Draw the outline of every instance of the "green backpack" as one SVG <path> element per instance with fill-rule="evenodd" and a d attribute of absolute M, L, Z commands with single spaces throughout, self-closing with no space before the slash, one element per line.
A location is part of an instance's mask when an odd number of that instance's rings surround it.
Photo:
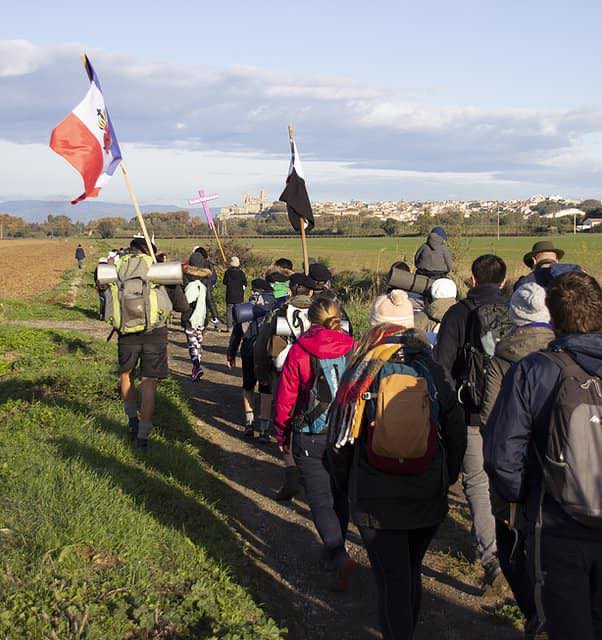
<path fill-rule="evenodd" d="M 167 324 L 172 310 L 172 304 L 165 287 L 148 280 L 147 276 L 149 269 L 154 262 L 150 256 L 143 254 L 126 254 L 116 261 L 117 281 L 109 284 L 106 297 L 106 302 L 103 319 L 109 323 L 119 334 L 124 335 L 149 331 Z"/>

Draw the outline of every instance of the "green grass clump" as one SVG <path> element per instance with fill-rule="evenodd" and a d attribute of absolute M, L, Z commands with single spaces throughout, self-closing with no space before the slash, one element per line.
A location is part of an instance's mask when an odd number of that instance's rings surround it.
<path fill-rule="evenodd" d="M 192 638 L 267 639 L 283 637 L 280 629 L 259 609 L 241 585 L 249 564 L 214 503 L 221 497 L 219 483 L 202 459 L 201 442 L 194 432 L 192 417 L 175 381 L 160 384 L 156 422 L 160 427 L 148 451 L 135 450 L 127 440 L 125 422 L 117 390 L 114 346 L 74 333 L 5 326 L 0 328 L 0 496 L 0 638 L 176 639 Z"/>

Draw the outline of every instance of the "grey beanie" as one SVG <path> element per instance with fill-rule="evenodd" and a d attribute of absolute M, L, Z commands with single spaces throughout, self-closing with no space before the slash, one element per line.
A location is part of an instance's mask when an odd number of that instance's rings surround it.
<path fill-rule="evenodd" d="M 521 326 L 536 322 L 543 323 L 550 323 L 550 314 L 545 302 L 546 298 L 546 290 L 535 282 L 530 282 L 519 287 L 514 293 L 511 298 L 510 305 L 511 318 L 514 326 Z"/>

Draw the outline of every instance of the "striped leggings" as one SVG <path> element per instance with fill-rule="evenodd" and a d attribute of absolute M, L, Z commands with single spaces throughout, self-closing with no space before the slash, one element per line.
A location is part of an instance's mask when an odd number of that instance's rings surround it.
<path fill-rule="evenodd" d="M 199 364 L 202 356 L 202 344 L 205 327 L 198 327 L 196 328 L 186 328 L 185 330 L 190 358 L 193 364 Z"/>

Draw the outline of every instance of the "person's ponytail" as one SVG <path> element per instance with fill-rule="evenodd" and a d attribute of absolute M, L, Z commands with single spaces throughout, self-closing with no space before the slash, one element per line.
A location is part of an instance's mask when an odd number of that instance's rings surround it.
<path fill-rule="evenodd" d="M 311 323 L 316 325 L 320 325 L 330 330 L 338 331 L 342 331 L 341 314 L 340 306 L 334 301 L 327 298 L 317 298 L 312 301 L 308 311 L 308 318 Z"/>

